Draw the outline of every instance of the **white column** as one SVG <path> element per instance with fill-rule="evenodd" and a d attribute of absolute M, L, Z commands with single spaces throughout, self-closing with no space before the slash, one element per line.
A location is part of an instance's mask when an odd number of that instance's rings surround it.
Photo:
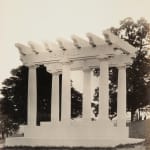
<path fill-rule="evenodd" d="M 70 64 L 68 63 L 64 63 L 62 69 L 62 93 L 61 108 L 61 121 L 64 122 L 69 122 L 67 121 L 71 120 L 71 89 L 70 74 Z"/>
<path fill-rule="evenodd" d="M 101 119 L 108 120 L 109 114 L 109 70 L 108 61 L 104 59 L 100 61 L 100 74 L 99 89 L 99 118 Z"/>
<path fill-rule="evenodd" d="M 126 67 L 124 66 L 120 66 L 122 67 L 118 67 L 118 87 L 117 102 L 117 126 L 120 127 L 126 127 Z"/>
<path fill-rule="evenodd" d="M 27 114 L 28 124 L 30 126 L 36 126 L 37 112 L 37 86 L 36 71 L 36 66 L 31 66 L 29 67 L 28 80 L 28 116 Z"/>
<path fill-rule="evenodd" d="M 82 108 L 83 106 L 82 112 L 82 116 L 84 120 L 84 121 L 88 121 L 91 120 L 91 70 L 88 68 L 87 68 L 83 70 L 83 103 Z"/>
<path fill-rule="evenodd" d="M 52 123 L 55 122 L 53 123 L 59 122 L 59 74 L 57 73 L 53 73 L 52 76 L 52 90 L 51 94 L 52 92 L 51 101 L 51 121 Z"/>

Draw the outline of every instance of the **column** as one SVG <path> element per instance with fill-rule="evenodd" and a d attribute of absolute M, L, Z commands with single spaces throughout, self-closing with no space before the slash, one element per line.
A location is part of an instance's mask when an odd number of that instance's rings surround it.
<path fill-rule="evenodd" d="M 124 66 L 120 66 L 122 67 L 118 67 L 118 87 L 117 102 L 117 126 L 120 127 L 126 127 L 126 67 Z"/>
<path fill-rule="evenodd" d="M 99 118 L 104 120 L 108 120 L 109 114 L 109 70 L 108 61 L 105 59 L 104 59 L 100 61 L 100 74 L 99 89 Z"/>
<path fill-rule="evenodd" d="M 51 121 L 52 123 L 55 122 L 53 123 L 59 122 L 59 74 L 56 72 L 52 74 L 52 90 L 51 94 L 52 92 L 51 101 Z"/>
<path fill-rule="evenodd" d="M 37 110 L 37 86 L 36 71 L 36 66 L 31 66 L 29 67 L 28 80 L 28 116 L 27 114 L 28 124 L 30 126 L 36 126 Z"/>
<path fill-rule="evenodd" d="M 63 63 L 62 72 L 62 93 L 61 108 L 61 121 L 64 122 L 68 122 L 71 118 L 71 89 L 70 74 L 70 65 L 68 61 L 67 63 Z"/>
<path fill-rule="evenodd" d="M 91 70 L 89 68 L 85 68 L 83 71 L 83 100 L 82 109 L 83 107 L 82 112 L 83 110 L 82 115 L 82 116 L 85 122 L 86 121 L 92 120 L 91 119 Z"/>

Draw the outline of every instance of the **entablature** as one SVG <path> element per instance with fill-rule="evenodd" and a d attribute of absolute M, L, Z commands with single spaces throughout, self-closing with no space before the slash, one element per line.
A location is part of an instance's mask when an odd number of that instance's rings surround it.
<path fill-rule="evenodd" d="M 94 68 L 98 66 L 99 66 L 99 60 L 104 59 L 102 58 L 107 58 L 109 65 L 114 67 L 121 63 L 124 64 L 128 65 L 132 64 L 132 58 L 136 56 L 135 55 L 136 49 L 125 41 L 114 35 L 108 30 L 107 29 L 104 33 L 104 34 L 106 41 L 102 39 L 94 34 L 90 33 L 87 33 L 87 38 L 88 36 L 89 41 L 81 38 L 76 35 L 71 36 L 72 42 L 68 40 L 61 38 L 57 39 L 58 44 L 50 42 L 44 42 L 43 45 L 32 41 L 28 42 L 28 46 L 19 43 L 15 44 L 16 46 L 19 50 L 23 64 L 27 66 L 36 65 L 47 65 L 52 67 L 53 69 L 55 65 L 60 72 L 61 70 L 62 64 L 65 60 L 71 63 L 71 69 L 75 70 L 78 69 L 83 68 L 83 67 L 82 63 L 86 61 L 86 62 L 90 68 Z"/>

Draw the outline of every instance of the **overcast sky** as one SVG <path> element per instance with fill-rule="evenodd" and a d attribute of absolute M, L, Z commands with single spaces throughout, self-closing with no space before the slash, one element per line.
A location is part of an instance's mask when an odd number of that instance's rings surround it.
<path fill-rule="evenodd" d="M 10 76 L 10 69 L 18 67 L 16 66 L 21 65 L 19 58 L 19 54 L 17 50 L 14 46 L 15 42 L 20 42 L 25 44 L 31 40 L 39 42 L 44 40 L 55 41 L 56 38 L 60 37 L 64 37 L 69 38 L 70 35 L 74 34 L 78 34 L 84 36 L 88 32 L 92 32 L 101 35 L 101 31 L 112 26 L 117 26 L 119 23 L 119 21 L 126 17 L 131 17 L 136 20 L 141 17 L 145 17 L 150 23 L 150 0 L 0 0 L 0 71 L 0 83 L 6 78 Z"/>

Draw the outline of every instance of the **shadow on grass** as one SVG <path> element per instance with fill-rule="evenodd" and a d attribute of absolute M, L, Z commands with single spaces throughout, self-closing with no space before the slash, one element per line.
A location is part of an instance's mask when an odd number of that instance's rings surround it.
<path fill-rule="evenodd" d="M 92 147 L 88 148 L 82 147 L 6 147 L 2 149 L 5 150 L 116 150 L 113 148 L 104 148 Z"/>

